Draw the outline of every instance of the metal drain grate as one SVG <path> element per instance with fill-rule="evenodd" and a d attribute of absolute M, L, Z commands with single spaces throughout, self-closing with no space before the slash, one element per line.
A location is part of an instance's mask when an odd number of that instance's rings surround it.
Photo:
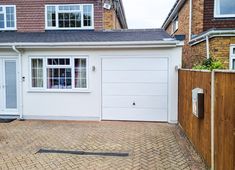
<path fill-rule="evenodd" d="M 46 149 L 41 149 L 36 153 L 49 153 L 64 154 L 82 155 L 87 156 L 104 156 L 119 157 L 128 157 L 129 155 L 129 153 L 125 152 L 95 152 L 79 151 L 64 150 L 60 150 Z"/>

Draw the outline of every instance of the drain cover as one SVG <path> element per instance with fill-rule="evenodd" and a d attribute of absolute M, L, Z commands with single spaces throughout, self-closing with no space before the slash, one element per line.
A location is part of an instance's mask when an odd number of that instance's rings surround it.
<path fill-rule="evenodd" d="M 82 155 L 87 156 L 105 156 L 120 157 L 125 157 L 129 156 L 129 153 L 125 152 L 95 152 L 81 151 L 77 151 L 65 150 L 61 150 L 45 149 L 41 149 L 36 153 L 49 153 L 64 154 Z"/>

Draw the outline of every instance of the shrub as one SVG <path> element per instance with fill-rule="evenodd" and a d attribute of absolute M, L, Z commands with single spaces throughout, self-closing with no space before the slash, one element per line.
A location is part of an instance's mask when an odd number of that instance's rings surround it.
<path fill-rule="evenodd" d="M 224 69 L 223 63 L 219 60 L 218 59 L 211 58 L 203 60 L 202 64 L 196 65 L 192 68 L 194 69 L 203 70 L 211 70 L 211 71 L 215 69 Z"/>

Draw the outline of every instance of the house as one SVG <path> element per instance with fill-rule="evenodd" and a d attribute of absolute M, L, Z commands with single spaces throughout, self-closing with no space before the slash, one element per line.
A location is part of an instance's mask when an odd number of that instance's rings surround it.
<path fill-rule="evenodd" d="M 22 119 L 81 120 L 125 120 L 177 122 L 177 69 L 181 64 L 182 42 L 174 39 L 162 29 L 144 30 L 128 30 L 122 0 L 109 1 L 95 0 L 40 0 L 30 1 L 12 0 L 6 1 L 0 0 L 0 100 L 0 111 L 1 117 L 16 117 Z"/>
<path fill-rule="evenodd" d="M 203 59 L 211 57 L 220 60 L 224 65 L 228 69 L 235 69 L 235 0 L 177 0 L 162 26 L 162 28 L 168 32 L 171 35 L 179 39 L 183 39 L 185 43 L 183 47 L 183 59 L 182 66 L 186 68 L 192 68 L 192 66 L 196 65 L 201 63 Z"/>

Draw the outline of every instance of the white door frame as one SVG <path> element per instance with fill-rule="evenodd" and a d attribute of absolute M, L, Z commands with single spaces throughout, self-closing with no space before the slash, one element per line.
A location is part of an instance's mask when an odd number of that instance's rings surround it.
<path fill-rule="evenodd" d="M 19 115 L 19 91 L 20 93 L 19 84 L 19 65 L 19 57 L 17 56 L 0 56 L 0 63 L 2 67 L 0 78 L 1 78 L 0 83 L 0 96 L 3 100 L 3 101 L 0 105 L 0 115 Z M 17 108 L 15 109 L 7 109 L 6 106 L 6 93 L 5 89 L 7 89 L 3 86 L 5 86 L 5 61 L 15 61 L 16 63 L 16 82 L 17 102 Z"/>

